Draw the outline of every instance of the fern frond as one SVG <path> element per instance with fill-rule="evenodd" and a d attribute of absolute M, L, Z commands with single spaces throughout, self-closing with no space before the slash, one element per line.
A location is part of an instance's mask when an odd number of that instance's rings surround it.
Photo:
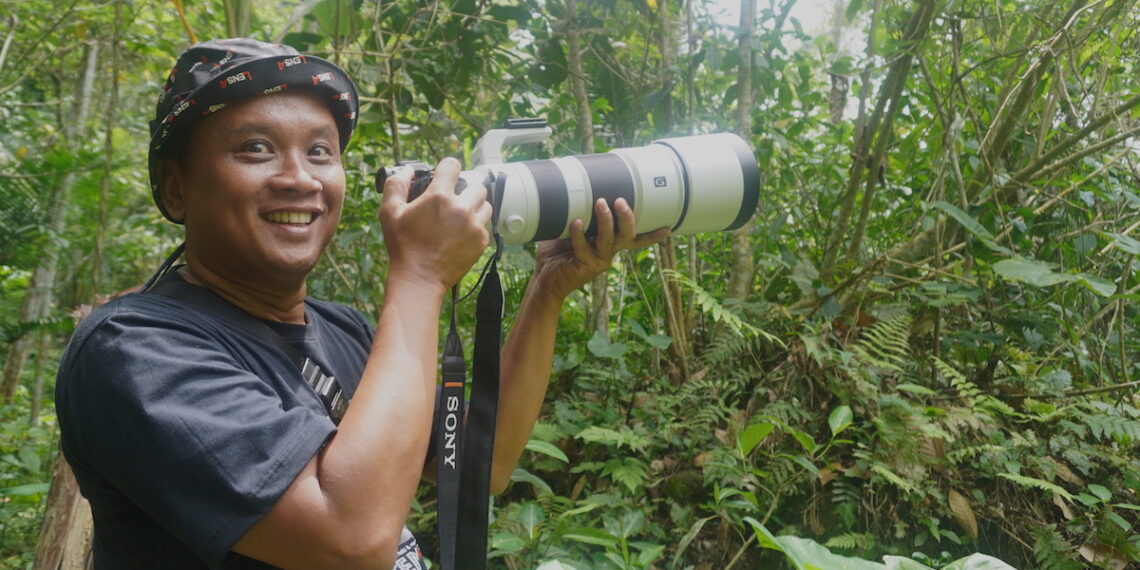
<path fill-rule="evenodd" d="M 864 361 L 876 367 L 902 374 L 909 368 L 913 368 L 914 358 L 909 343 L 911 317 L 904 313 L 876 323 L 864 330 L 859 340 L 850 349 Z"/>
<path fill-rule="evenodd" d="M 26 335 L 38 330 L 45 330 L 49 332 L 65 332 L 73 325 L 72 318 L 61 316 L 52 316 L 30 321 L 4 323 L 0 323 L 0 343 L 13 343 Z"/>
<path fill-rule="evenodd" d="M 960 372 L 945 362 L 934 356 L 933 361 L 940 374 L 947 378 L 951 385 L 959 394 L 963 398 L 972 406 L 977 404 L 981 395 L 981 391 L 975 384 L 971 382 Z"/>
<path fill-rule="evenodd" d="M 702 378 L 685 383 L 675 394 L 670 396 L 667 406 L 684 412 L 676 414 L 678 418 L 683 418 L 684 425 L 707 431 L 709 426 L 722 425 L 728 421 L 736 409 L 732 404 L 744 397 L 747 387 L 753 379 L 754 370 L 738 369 L 712 370 Z"/>
<path fill-rule="evenodd" d="M 1076 561 L 1076 548 L 1065 540 L 1063 536 L 1057 531 L 1055 525 L 1051 525 L 1033 531 L 1034 539 L 1033 551 L 1037 567 L 1043 570 L 1080 570 L 1085 566 Z"/>
<path fill-rule="evenodd" d="M 738 368 L 742 358 L 748 357 L 752 348 L 748 338 L 736 335 L 713 335 L 705 349 L 700 356 L 701 363 L 710 368 L 717 368 L 726 367 Z"/>
<path fill-rule="evenodd" d="M 900 364 L 909 362 L 912 358 L 912 350 L 909 343 L 911 319 L 910 315 L 905 313 L 894 316 L 890 319 L 877 322 L 865 330 L 859 344 L 870 351 L 877 353 L 880 358 Z"/>
<path fill-rule="evenodd" d="M 901 477 L 890 470 L 887 466 L 880 463 L 872 464 L 870 469 L 906 493 L 911 493 L 915 491 L 915 487 Z"/>
<path fill-rule="evenodd" d="M 674 270 L 666 270 L 665 275 L 676 280 L 687 288 L 693 293 L 694 299 L 707 316 L 711 317 L 713 321 L 726 326 L 739 336 L 756 336 L 783 347 L 787 347 L 778 337 L 761 329 L 743 321 L 739 316 L 732 312 L 710 293 L 694 281 Z"/>
<path fill-rule="evenodd" d="M 575 437 L 585 442 L 599 444 L 612 447 L 627 447 L 631 450 L 637 452 L 643 451 L 651 445 L 651 440 L 624 426 L 619 430 L 610 429 L 597 426 L 589 426 L 578 433 Z"/>
<path fill-rule="evenodd" d="M 1005 402 L 993 396 L 987 395 L 981 395 L 975 401 L 978 406 L 998 416 L 1015 417 L 1028 417 L 1021 413 Z"/>
<path fill-rule="evenodd" d="M 1081 419 L 1088 427 L 1092 436 L 1102 439 L 1115 441 L 1123 445 L 1129 445 L 1140 440 L 1140 421 L 1133 420 L 1120 416 L 1098 414 L 1085 416 Z"/>
<path fill-rule="evenodd" d="M 875 544 L 875 540 L 874 535 L 867 533 L 861 533 L 849 532 L 831 538 L 823 545 L 829 548 L 836 548 L 850 550 L 864 550 Z"/>
<path fill-rule="evenodd" d="M 1023 486 L 1038 488 L 1045 491 L 1059 495 L 1071 501 L 1074 500 L 1073 495 L 1063 488 L 1051 482 L 1036 478 L 1018 475 L 1010 473 L 1000 473 L 999 476 L 1010 480 Z"/>

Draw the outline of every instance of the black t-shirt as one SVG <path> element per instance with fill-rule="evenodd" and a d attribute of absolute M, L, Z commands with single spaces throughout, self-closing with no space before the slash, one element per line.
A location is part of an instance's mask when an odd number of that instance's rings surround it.
<path fill-rule="evenodd" d="M 94 549 L 96 568 L 266 568 L 264 564 L 229 552 L 235 542 L 266 513 L 336 429 L 323 404 L 289 357 L 269 340 L 181 301 L 154 294 L 131 294 L 100 307 L 79 325 L 61 362 L 56 390 L 62 450 L 74 471 L 84 496 L 90 501 L 95 524 Z M 370 349 L 373 330 L 359 313 L 341 305 L 306 299 L 307 325 L 271 324 L 291 345 L 337 379 L 350 396 L 355 390 Z"/>

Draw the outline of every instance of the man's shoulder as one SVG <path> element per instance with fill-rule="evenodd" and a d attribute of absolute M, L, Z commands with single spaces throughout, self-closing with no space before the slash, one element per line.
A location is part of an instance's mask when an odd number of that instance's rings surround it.
<path fill-rule="evenodd" d="M 144 294 L 135 292 L 118 297 L 94 309 L 81 320 L 73 333 L 71 344 L 81 343 L 92 335 L 115 329 L 118 335 L 118 328 L 163 328 L 167 327 L 184 328 L 192 324 L 199 325 L 206 316 L 197 311 L 189 311 L 183 303 L 160 295 Z"/>

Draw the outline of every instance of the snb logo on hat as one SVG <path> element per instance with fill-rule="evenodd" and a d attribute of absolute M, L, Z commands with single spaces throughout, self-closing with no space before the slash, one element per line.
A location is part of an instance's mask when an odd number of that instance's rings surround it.
<path fill-rule="evenodd" d="M 232 85 L 241 82 L 254 79 L 250 71 L 245 71 L 226 77 L 225 79 L 219 82 L 220 87 L 224 89 L 229 85 Z"/>
<path fill-rule="evenodd" d="M 258 92 L 257 95 L 268 95 L 276 93 L 282 92 L 288 89 L 288 84 L 280 84 L 275 86 L 270 87 Z"/>
<path fill-rule="evenodd" d="M 212 64 L 212 69 L 218 69 L 229 63 L 235 55 L 233 51 L 229 49 L 223 58 Z"/>
<path fill-rule="evenodd" d="M 184 111 L 195 103 L 193 99 L 185 100 L 178 103 L 176 107 L 172 110 L 165 120 L 165 122 L 170 122 L 177 118 Z"/>
<path fill-rule="evenodd" d="M 313 85 L 316 85 L 322 82 L 333 81 L 334 77 L 331 72 L 324 72 L 312 76 Z"/>
<path fill-rule="evenodd" d="M 282 60 L 277 63 L 278 70 L 283 70 L 288 67 L 293 67 L 291 66 L 302 64 L 307 62 L 305 55 L 299 55 L 297 56 Z"/>

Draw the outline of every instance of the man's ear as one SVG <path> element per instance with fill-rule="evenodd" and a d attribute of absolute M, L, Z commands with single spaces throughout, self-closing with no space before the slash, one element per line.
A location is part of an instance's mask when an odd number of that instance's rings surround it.
<path fill-rule="evenodd" d="M 171 218 L 180 222 L 184 221 L 186 213 L 184 175 L 181 164 L 176 160 L 169 158 L 162 158 L 158 166 L 160 185 L 159 189 L 163 206 Z"/>

